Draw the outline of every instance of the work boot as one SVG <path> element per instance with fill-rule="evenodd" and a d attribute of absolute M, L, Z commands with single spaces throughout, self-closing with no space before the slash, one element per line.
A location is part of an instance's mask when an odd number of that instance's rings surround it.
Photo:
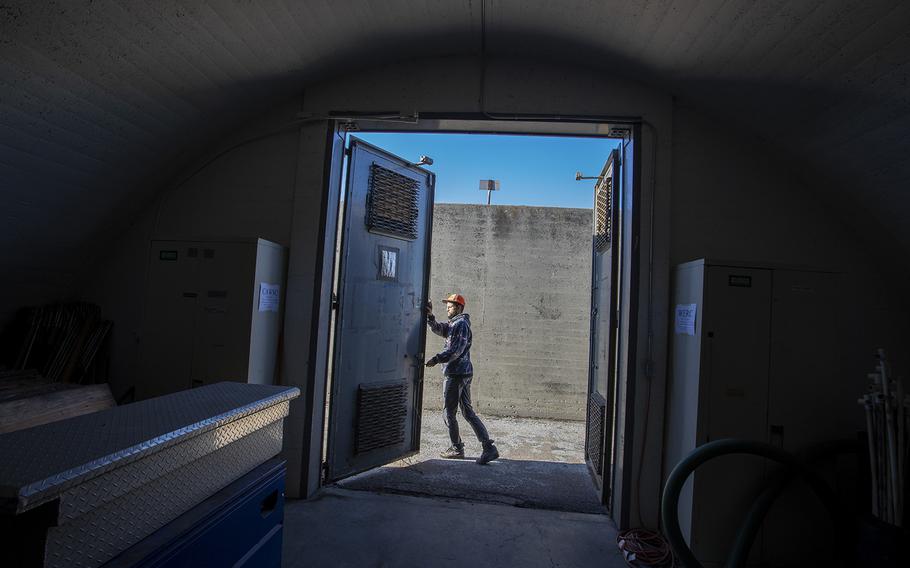
<path fill-rule="evenodd" d="M 492 440 L 488 442 L 483 444 L 483 450 L 481 455 L 476 461 L 477 464 L 484 465 L 498 458 L 499 457 L 499 453 L 497 449 Z"/>
<path fill-rule="evenodd" d="M 464 459 L 464 450 L 463 446 L 452 445 L 445 451 L 440 454 L 441 457 L 447 459 Z"/>

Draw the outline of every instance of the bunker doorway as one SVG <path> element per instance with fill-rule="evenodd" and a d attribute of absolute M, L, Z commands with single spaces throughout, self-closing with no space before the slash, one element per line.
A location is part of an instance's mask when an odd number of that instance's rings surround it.
<path fill-rule="evenodd" d="M 325 484 L 356 476 L 341 483 L 344 488 L 365 476 L 356 474 L 420 452 L 421 420 L 439 421 L 441 413 L 421 418 L 421 395 L 436 393 L 435 373 L 424 382 L 423 359 L 433 353 L 426 353 L 426 328 L 421 307 L 429 297 L 430 233 L 433 221 L 432 192 L 436 180 L 422 168 L 351 135 L 340 220 L 334 353 L 328 391 L 330 397 L 324 453 Z M 591 307 L 583 325 L 590 330 L 583 365 L 587 370 L 582 388 L 583 420 L 578 434 L 582 479 L 574 477 L 572 483 L 592 492 L 600 505 L 612 510 L 617 493 L 615 486 L 623 482 L 622 454 L 628 450 L 619 439 L 631 416 L 618 407 L 629 399 L 620 390 L 629 371 L 624 367 L 628 360 L 629 314 L 634 312 L 631 295 L 621 293 L 631 286 L 631 270 L 622 268 L 633 260 L 626 235 L 633 234 L 631 200 L 622 196 L 634 194 L 634 128 L 627 128 L 615 150 L 601 154 L 599 175 L 589 189 L 577 188 L 588 196 L 588 230 L 584 238 L 592 272 L 584 304 Z M 370 228 L 368 213 L 371 198 L 368 175 L 361 169 L 378 155 L 395 162 L 397 168 L 425 180 L 430 208 L 419 210 L 426 220 L 424 249 L 424 286 L 410 299 L 407 291 L 403 295 L 400 326 L 393 337 L 370 318 L 383 318 L 384 309 L 361 292 L 364 287 L 392 286 L 379 278 L 390 253 L 379 247 L 397 248 L 382 239 L 397 237 Z M 358 448 L 358 436 L 371 433 L 363 422 L 385 411 L 395 415 L 379 418 L 395 424 L 399 435 L 376 442 L 390 445 Z M 481 134 L 480 120 L 457 126 L 455 120 L 445 121 L 445 128 L 426 127 L 414 129 L 423 134 L 442 131 Z M 376 388 L 389 393 L 382 412 L 370 412 L 368 392 Z M 403 363 L 395 370 L 368 382 L 365 374 L 382 374 L 376 369 L 389 368 L 393 352 Z M 372 126 L 359 120 L 357 130 L 391 133 L 388 123 Z M 483 125 L 496 134 L 508 134 L 528 125 L 512 126 L 505 132 L 496 130 L 501 124 Z M 351 248 L 361 236 L 367 244 L 358 251 Z M 458 413 L 464 435 L 471 436 L 470 429 Z M 416 162 L 419 153 L 396 151 Z M 420 349 L 400 347 L 417 340 Z M 355 266 L 367 266 L 371 267 L 357 276 Z M 437 303 L 435 311 L 438 317 L 445 309 Z M 545 478 L 549 470 L 538 471 Z M 366 278 L 377 284 L 364 284 Z M 532 125 L 526 133 L 535 133 Z"/>

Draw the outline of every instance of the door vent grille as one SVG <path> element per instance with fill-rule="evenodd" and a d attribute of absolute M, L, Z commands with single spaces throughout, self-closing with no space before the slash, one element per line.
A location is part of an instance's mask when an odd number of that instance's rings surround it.
<path fill-rule="evenodd" d="M 609 247 L 611 239 L 612 205 L 612 178 L 607 176 L 597 185 L 596 196 L 595 227 L 594 242 L 595 250 L 600 251 L 606 250 Z"/>
<path fill-rule="evenodd" d="M 419 203 L 419 182 L 373 163 L 370 172 L 366 222 L 369 230 L 408 240 L 417 239 Z"/>
<path fill-rule="evenodd" d="M 359 385 L 357 397 L 357 418 L 355 434 L 355 453 L 359 454 L 380 448 L 397 445 L 404 441 L 405 433 L 405 422 L 407 414 L 407 384 L 403 382 L 391 384 L 387 383 L 375 385 Z"/>
<path fill-rule="evenodd" d="M 586 457 L 593 467 L 597 475 L 602 476 L 604 463 L 603 450 L 603 438 L 606 404 L 604 398 L 597 392 L 590 394 L 588 416 L 587 441 L 585 451 Z"/>

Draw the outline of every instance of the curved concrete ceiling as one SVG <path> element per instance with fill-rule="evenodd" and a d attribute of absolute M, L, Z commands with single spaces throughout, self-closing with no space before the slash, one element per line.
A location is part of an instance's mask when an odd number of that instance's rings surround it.
<path fill-rule="evenodd" d="M 20 1 L 0 5 L 0 218 L 1 264 L 28 272 L 36 257 L 71 268 L 93 238 L 146 203 L 149 193 L 208 141 L 279 99 L 291 97 L 327 72 L 406 57 L 479 53 L 482 0 L 397 2 L 263 0 Z M 863 208 L 906 249 L 910 249 L 910 198 L 906 189 L 910 172 L 910 2 L 896 0 L 567 1 L 543 3 L 486 0 L 484 21 L 489 54 L 540 55 L 613 70 L 658 86 L 715 115 L 728 117 L 775 144 L 809 172 L 823 173 L 831 180 L 833 198 Z"/>

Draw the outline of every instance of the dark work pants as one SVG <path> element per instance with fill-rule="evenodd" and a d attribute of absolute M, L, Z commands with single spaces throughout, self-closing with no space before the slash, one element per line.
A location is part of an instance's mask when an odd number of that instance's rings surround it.
<path fill-rule="evenodd" d="M 460 406 L 463 417 L 468 421 L 479 441 L 485 445 L 490 443 L 490 437 L 484 425 L 473 409 L 471 402 L 470 389 L 472 376 L 445 376 L 443 388 L 444 402 L 444 419 L 449 431 L 452 446 L 463 447 L 455 414 Z"/>

